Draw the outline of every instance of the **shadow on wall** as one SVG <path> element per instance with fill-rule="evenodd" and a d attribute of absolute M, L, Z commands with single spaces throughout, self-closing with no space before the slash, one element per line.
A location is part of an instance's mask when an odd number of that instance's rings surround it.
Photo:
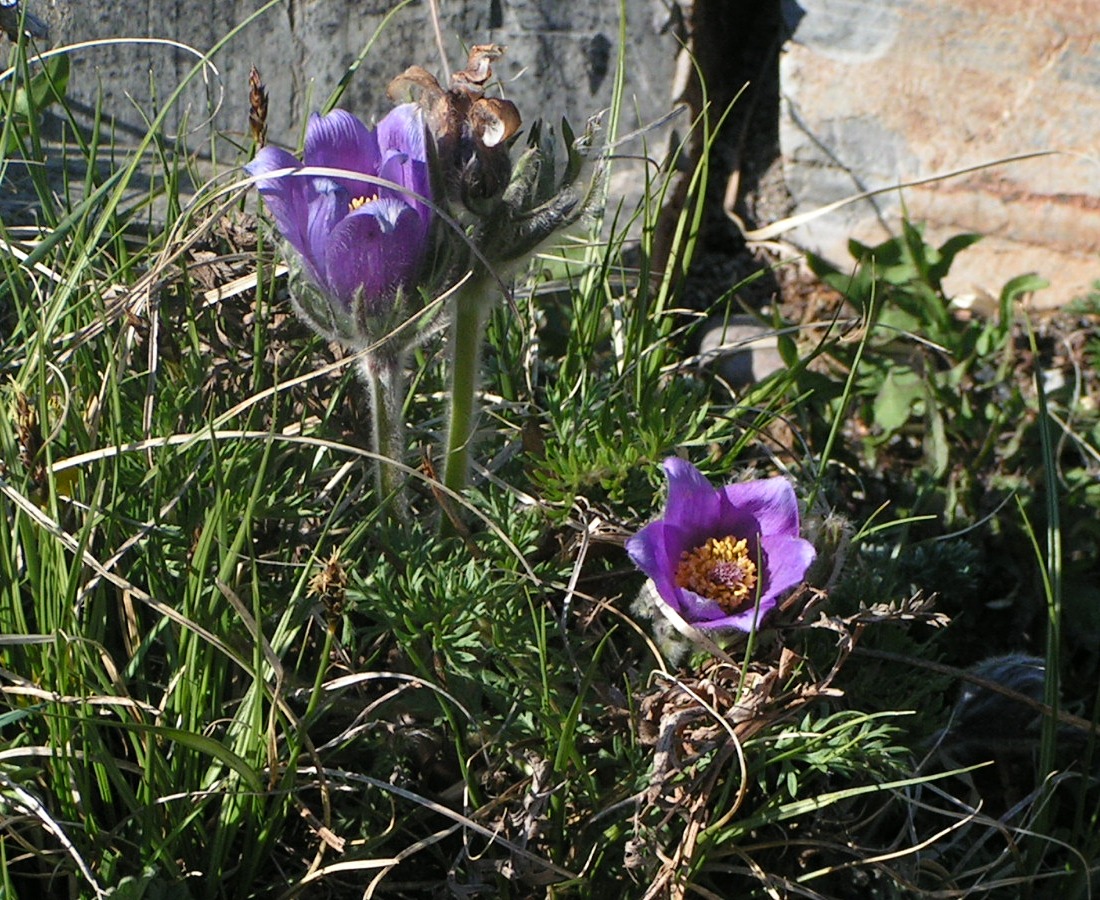
<path fill-rule="evenodd" d="M 774 301 L 780 287 L 764 261 L 756 258 L 723 208 L 728 202 L 751 228 L 771 221 L 786 213 L 787 199 L 780 172 L 779 123 L 779 52 L 801 10 L 797 4 L 775 0 L 694 0 L 685 29 L 699 72 L 688 77 L 682 98 L 697 116 L 705 109 L 714 125 L 729 111 L 709 155 L 710 173 L 706 212 L 696 256 L 684 286 L 684 305 L 697 310 L 710 310 L 721 318 L 727 310 L 712 308 L 720 298 L 729 297 L 724 306 L 736 313 L 742 307 L 758 309 Z M 751 284 L 731 294 L 734 287 L 755 273 L 759 277 Z M 690 150 L 696 161 L 704 149 L 698 141 Z"/>

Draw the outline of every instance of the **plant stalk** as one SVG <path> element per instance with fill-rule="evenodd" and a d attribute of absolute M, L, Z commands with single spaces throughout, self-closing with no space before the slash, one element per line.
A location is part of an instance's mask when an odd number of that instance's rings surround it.
<path fill-rule="evenodd" d="M 405 438 L 403 418 L 404 388 L 403 368 L 400 355 L 384 348 L 379 352 L 363 355 L 359 362 L 359 373 L 366 384 L 370 395 L 372 427 L 372 450 L 376 455 L 374 462 L 375 481 L 379 502 L 385 510 L 401 521 L 407 520 L 409 511 L 405 488 L 405 474 L 401 467 L 405 453 Z"/>
<path fill-rule="evenodd" d="M 458 495 L 465 490 L 469 466 L 469 453 L 476 421 L 475 395 L 477 389 L 483 331 L 491 305 L 489 299 L 491 287 L 486 279 L 475 278 L 455 297 L 450 339 L 450 405 L 443 473 L 443 485 Z M 447 517 L 443 517 L 446 530 Z"/>

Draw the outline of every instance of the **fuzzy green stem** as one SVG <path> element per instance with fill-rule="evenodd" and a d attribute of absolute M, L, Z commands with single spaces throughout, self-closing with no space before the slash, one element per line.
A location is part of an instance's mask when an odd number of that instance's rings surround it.
<path fill-rule="evenodd" d="M 368 387 L 371 403 L 372 433 L 372 450 L 377 456 L 374 462 L 376 487 L 380 504 L 401 521 L 408 518 L 408 504 L 405 492 L 405 475 L 399 464 L 404 463 L 405 439 L 402 413 L 404 398 L 403 366 L 399 355 L 384 350 L 361 357 L 358 371 Z"/>
<path fill-rule="evenodd" d="M 455 297 L 450 337 L 450 405 L 443 474 L 443 486 L 460 495 L 465 489 L 469 465 L 469 454 L 476 418 L 475 397 L 478 381 L 482 335 L 489 308 L 490 286 L 484 279 L 475 279 Z M 446 529 L 446 515 L 443 521 Z"/>

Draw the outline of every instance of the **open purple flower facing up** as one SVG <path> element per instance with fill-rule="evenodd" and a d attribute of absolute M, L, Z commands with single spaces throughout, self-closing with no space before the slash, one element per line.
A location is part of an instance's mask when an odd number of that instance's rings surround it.
<path fill-rule="evenodd" d="M 669 482 L 667 503 L 663 517 L 649 524 L 626 542 L 626 550 L 635 564 L 650 578 L 659 597 L 687 623 L 705 631 L 750 631 L 771 613 L 783 593 L 801 582 L 816 555 L 813 546 L 800 536 L 798 506 L 792 486 L 780 477 L 728 485 L 716 490 L 693 465 L 674 457 L 663 463 Z"/>
<path fill-rule="evenodd" d="M 429 206 L 419 198 L 430 198 L 430 181 L 422 113 L 415 104 L 403 104 L 392 109 L 373 131 L 349 113 L 338 109 L 324 116 L 313 114 L 306 129 L 304 166 L 343 170 L 395 183 L 396 188 L 347 177 L 288 174 L 271 178 L 263 177 L 282 169 L 302 167 L 303 163 L 279 147 L 263 147 L 245 169 L 253 176 L 281 234 L 300 255 L 306 274 L 329 303 L 344 307 L 331 312 L 349 315 L 360 303 L 367 316 L 387 313 L 399 289 L 411 287 L 423 263 L 431 221 Z"/>

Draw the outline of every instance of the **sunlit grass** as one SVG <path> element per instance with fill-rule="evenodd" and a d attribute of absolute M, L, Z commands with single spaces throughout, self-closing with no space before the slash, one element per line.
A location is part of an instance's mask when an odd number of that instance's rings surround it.
<path fill-rule="evenodd" d="M 679 287 L 696 251 L 708 167 L 694 172 L 666 275 L 651 265 L 669 173 L 650 165 L 642 208 L 625 211 L 610 197 L 605 220 L 537 259 L 490 318 L 470 491 L 446 493 L 428 466 L 408 469 L 413 520 L 401 525 L 383 517 L 372 481 L 367 404 L 349 361 L 293 319 L 277 249 L 239 178 L 244 148 L 195 199 L 187 146 L 165 137 L 160 117 L 135 148 L 117 146 L 98 124 L 84 132 L 65 108 L 61 68 L 44 82 L 22 46 L 3 91 L 2 171 L 30 198 L 36 217 L 0 223 L 0 508 L 0 891 L 5 896 L 151 897 L 574 896 L 998 896 L 1091 895 L 1099 855 L 1094 754 L 1100 621 L 1084 598 L 1097 566 L 1097 458 L 1097 353 L 1082 356 L 1078 390 L 1035 391 L 1013 321 L 962 327 L 912 260 L 927 249 L 914 229 L 830 279 L 863 317 L 839 307 L 835 322 L 776 323 L 789 370 L 738 395 L 688 359 L 699 311 L 680 309 Z M 794 480 L 820 564 L 752 645 L 734 640 L 673 665 L 631 605 L 642 585 L 621 544 L 660 508 L 660 460 L 679 451 L 719 480 L 782 471 Z M 966 665 L 1009 649 L 1041 654 L 1054 673 L 1045 702 L 1063 718 L 1022 715 L 1031 742 L 981 770 L 951 757 L 941 736 Z M 445 349 L 438 338 L 412 354 L 408 447 L 438 464 L 444 423 Z M 16 88 L 34 83 L 24 95 L 60 116 L 67 140 L 46 142 L 36 114 L 18 115 Z M 49 183 L 45 163 L 59 155 L 82 182 Z M 1031 280 L 1006 284 L 1007 317 Z M 688 126 L 715 140 L 720 112 Z M 448 509 L 462 527 L 440 539 L 437 524 Z M 139 172 L 151 187 L 136 203 L 127 190 Z M 1017 590 L 1004 590 L 1008 555 Z M 631 76 L 620 60 L 618 98 Z"/>

